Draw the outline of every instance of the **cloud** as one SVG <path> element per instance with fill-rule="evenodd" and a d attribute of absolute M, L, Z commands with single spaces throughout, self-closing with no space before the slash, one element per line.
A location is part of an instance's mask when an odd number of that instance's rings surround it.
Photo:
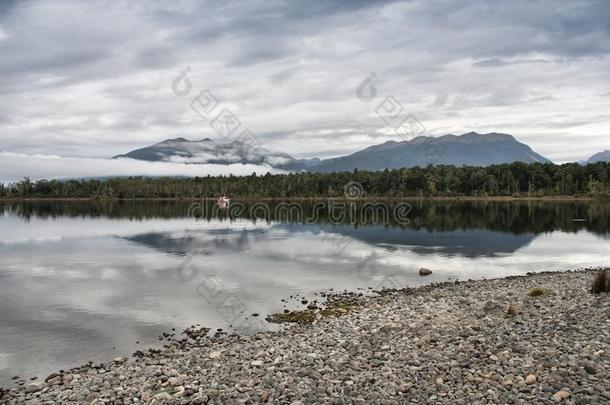
<path fill-rule="evenodd" d="M 508 60 L 497 58 L 491 58 L 493 59 L 488 59 L 475 62 L 472 66 L 481 67 L 498 67 L 511 65 L 522 64 L 534 64 L 538 63 L 545 64 L 553 63 L 552 61 L 543 59 L 519 60 Z"/>
<path fill-rule="evenodd" d="M 62 179 L 96 177 L 141 176 L 189 176 L 226 175 L 231 174 L 238 175 L 263 174 L 268 172 L 275 173 L 281 173 L 281 171 L 265 166 L 235 164 L 229 165 L 216 165 L 210 164 L 200 165 L 160 162 L 149 162 L 130 159 L 65 158 L 60 156 L 38 155 L 27 155 L 8 152 L 0 152 L 0 182 L 6 183 L 18 181 L 26 177 L 36 180 L 41 179 Z"/>
<path fill-rule="evenodd" d="M 4 2 L 0 7 L 0 142 L 2 149 L 18 153 L 105 158 L 178 136 L 194 139 L 217 137 L 208 122 L 190 110 L 190 103 L 199 90 L 208 89 L 269 149 L 286 152 L 298 158 L 347 154 L 388 138 L 389 131 L 374 111 L 384 97 L 393 95 L 428 128 L 450 128 L 454 131 L 489 128 L 507 133 L 501 125 L 508 122 L 515 137 L 527 137 L 534 149 L 546 149 L 550 158 L 566 154 L 556 146 L 557 136 L 580 136 L 588 154 L 610 147 L 610 139 L 589 138 L 577 128 L 543 127 L 556 113 L 567 114 L 568 122 L 606 113 L 610 107 L 610 98 L 604 96 L 610 76 L 610 2 L 589 0 L 567 2 L 518 0 L 505 4 L 489 0 L 423 0 L 378 2 L 329 0 L 297 3 L 283 0 L 236 2 L 115 2 L 96 0 L 85 3 L 57 0 L 42 0 L 34 2 Z M 188 65 L 193 92 L 184 98 L 173 95 L 170 83 Z M 356 97 L 356 88 L 372 72 L 376 72 L 377 99 L 366 103 Z M 596 123 L 595 134 L 608 130 L 609 124 Z"/>

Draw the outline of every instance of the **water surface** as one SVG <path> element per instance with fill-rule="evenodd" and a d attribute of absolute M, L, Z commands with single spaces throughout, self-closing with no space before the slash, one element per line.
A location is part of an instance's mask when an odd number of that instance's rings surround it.
<path fill-rule="evenodd" d="M 10 385 L 12 375 L 30 378 L 91 361 L 104 361 L 145 348 L 159 346 L 158 334 L 196 324 L 245 333 L 268 328 L 263 315 L 284 309 L 281 299 L 299 294 L 312 300 L 319 291 L 412 286 L 447 280 L 461 280 L 582 267 L 608 265 L 610 218 L 610 206 L 598 202 L 412 202 L 404 218 L 383 218 L 356 206 L 357 215 L 337 219 L 312 202 L 301 202 L 300 212 L 278 210 L 275 202 L 261 215 L 253 215 L 252 204 L 234 205 L 235 211 L 217 210 L 206 203 L 196 207 L 186 202 L 30 202 L 0 204 L 0 385 Z M 433 274 L 425 279 L 417 275 L 420 267 L 432 268 Z"/>

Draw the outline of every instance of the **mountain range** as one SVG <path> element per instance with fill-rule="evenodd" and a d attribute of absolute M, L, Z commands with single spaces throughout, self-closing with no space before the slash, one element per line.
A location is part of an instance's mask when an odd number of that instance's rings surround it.
<path fill-rule="evenodd" d="M 261 147 L 251 147 L 238 141 L 219 143 L 208 138 L 197 141 L 191 141 L 184 138 L 169 139 L 153 145 L 132 151 L 113 158 L 129 158 L 147 161 L 157 161 L 192 164 L 232 164 L 236 163 L 264 165 L 279 169 L 293 171 L 334 172 L 360 170 L 369 170 L 374 171 L 417 166 L 424 167 L 430 164 L 441 165 L 456 165 L 483 166 L 514 162 L 535 163 L 550 163 L 550 160 L 532 150 L 528 145 L 518 142 L 512 135 L 500 133 L 479 134 L 473 131 L 462 135 L 451 134 L 438 137 L 429 137 L 421 136 L 411 140 L 399 141 L 390 141 L 369 147 L 349 155 L 328 159 L 296 159 L 288 154 L 269 150 Z M 610 161 L 610 150 L 590 157 L 589 162 L 593 159 Z"/>

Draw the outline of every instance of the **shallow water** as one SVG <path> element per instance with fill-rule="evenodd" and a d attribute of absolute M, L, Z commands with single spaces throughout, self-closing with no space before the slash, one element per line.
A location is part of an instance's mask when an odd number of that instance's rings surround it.
<path fill-rule="evenodd" d="M 245 333 L 271 327 L 264 320 L 264 315 L 300 305 L 300 297 L 285 305 L 280 299 L 299 294 L 310 300 L 320 291 L 412 286 L 438 281 L 461 280 L 610 264 L 610 206 L 602 203 L 496 202 L 411 202 L 400 218 L 396 218 L 395 203 L 389 204 L 387 218 L 362 209 L 361 203 L 354 207 L 355 215 L 337 219 L 327 206 L 317 210 L 315 202 L 303 202 L 291 215 L 282 215 L 276 203 L 267 205 L 267 211 L 253 208 L 253 204 L 233 204 L 234 211 L 214 209 L 209 203 L 163 202 L 86 203 L 81 202 L 0 203 L 0 385 L 10 385 L 14 374 L 26 379 L 92 361 L 101 362 L 145 348 L 159 346 L 158 334 L 197 324 Z M 432 276 L 422 278 L 417 273 L 422 266 L 433 270 Z"/>

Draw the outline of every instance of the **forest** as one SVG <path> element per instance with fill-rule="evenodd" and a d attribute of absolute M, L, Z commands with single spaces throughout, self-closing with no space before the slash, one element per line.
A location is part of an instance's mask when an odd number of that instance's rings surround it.
<path fill-rule="evenodd" d="M 0 185 L 0 198 L 9 199 L 38 198 L 138 199 L 193 198 L 215 198 L 222 194 L 237 198 L 241 197 L 276 198 L 338 198 L 346 195 L 346 186 L 356 186 L 356 194 L 351 189 L 348 196 L 363 197 L 428 197 L 445 196 L 449 197 L 466 196 L 488 197 L 493 196 L 533 197 L 552 196 L 610 196 L 610 163 L 606 162 L 584 165 L 573 163 L 559 165 L 534 163 L 535 164 L 516 163 L 479 167 L 431 166 L 379 171 L 380 172 L 359 171 L 336 173 L 325 173 L 255 174 L 244 176 L 212 176 L 185 178 L 178 177 L 131 177 L 100 179 L 66 180 L 46 180 L 32 181 L 26 178 L 18 182 Z"/>

